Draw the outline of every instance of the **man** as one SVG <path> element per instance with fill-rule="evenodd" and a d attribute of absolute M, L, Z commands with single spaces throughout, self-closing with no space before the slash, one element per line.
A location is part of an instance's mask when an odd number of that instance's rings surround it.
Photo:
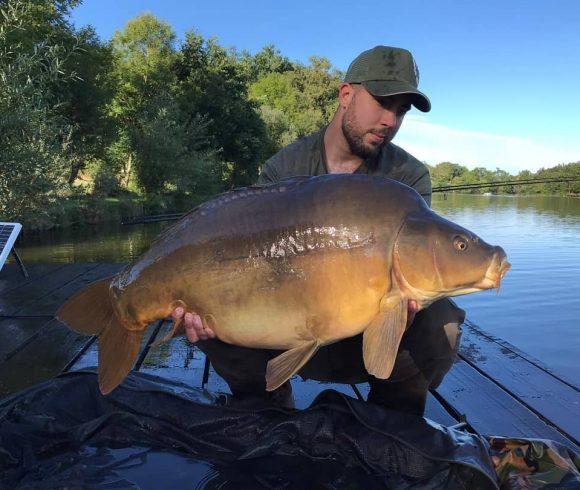
<path fill-rule="evenodd" d="M 352 173 L 387 176 L 413 187 L 430 205 L 431 185 L 428 171 L 424 164 L 391 142 L 402 124 L 405 115 L 412 105 L 424 112 L 430 111 L 430 100 L 417 89 L 418 71 L 411 53 L 404 49 L 378 46 L 359 55 L 350 65 L 338 94 L 339 105 L 329 125 L 313 135 L 303 138 L 282 149 L 264 164 L 258 183 L 265 184 L 298 175 L 320 175 L 330 173 Z M 410 300 L 408 328 L 401 343 L 393 372 L 389 380 L 381 380 L 366 374 L 362 357 L 362 334 L 322 348 L 300 371 L 301 377 L 327 381 L 351 383 L 369 381 L 371 388 L 368 400 L 395 409 L 423 415 L 428 388 L 437 386 L 452 364 L 458 346 L 460 334 L 459 328 L 465 313 L 448 300 L 441 300 L 415 315 L 416 303 Z M 226 344 L 218 340 L 210 329 L 204 329 L 198 315 L 187 313 L 184 320 L 187 337 L 207 354 L 216 370 L 228 383 L 234 394 L 268 397 L 276 403 L 288 405 L 291 401 L 291 388 L 288 382 L 270 395 L 265 391 L 265 371 L 267 362 L 281 352 L 245 348 Z M 173 314 L 175 321 L 184 315 L 183 309 L 177 308 Z"/>

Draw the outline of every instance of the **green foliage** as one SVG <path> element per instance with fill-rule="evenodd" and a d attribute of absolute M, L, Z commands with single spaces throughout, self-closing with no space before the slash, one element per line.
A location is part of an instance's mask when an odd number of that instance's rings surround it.
<path fill-rule="evenodd" d="M 7 0 L 1 3 L 6 12 L 18 12 L 15 19 L 13 15 L 5 18 L 7 28 L 5 32 L 5 43 L 12 48 L 10 53 L 6 53 L 5 61 L 14 61 L 23 56 L 31 56 L 40 49 L 50 47 L 58 49 L 60 53 L 56 57 L 61 77 L 45 78 L 42 88 L 43 98 L 51 103 L 58 102 L 52 109 L 68 124 L 69 137 L 68 154 L 69 169 L 68 182 L 72 183 L 87 160 L 104 149 L 108 127 L 104 118 L 102 109 L 109 96 L 104 81 L 104 75 L 109 67 L 110 53 L 101 43 L 92 28 L 86 28 L 76 32 L 68 19 L 70 10 L 80 3 L 76 0 Z M 37 65 L 37 71 L 42 69 L 42 65 Z"/>
<path fill-rule="evenodd" d="M 116 218 L 125 213 L 140 213 L 183 210 L 224 189 L 254 183 L 261 163 L 280 148 L 328 123 L 337 107 L 336 95 L 342 76 L 325 58 L 312 57 L 307 65 L 292 62 L 271 44 L 254 55 L 222 47 L 215 39 L 206 39 L 191 30 L 179 44 L 171 26 L 148 13 L 132 19 L 105 44 L 90 26 L 77 31 L 69 20 L 70 11 L 80 0 L 0 0 L 0 214 L 3 219 L 25 219 L 39 228 Z M 430 168 L 434 186 L 557 176 L 580 176 L 580 162 L 532 172 L 525 171 L 514 177 L 502 170 L 468 169 L 456 163 L 444 162 Z M 580 194 L 580 182 L 490 188 L 471 192 Z"/>
<path fill-rule="evenodd" d="M 192 31 L 187 33 L 176 63 L 176 70 L 178 78 L 179 103 L 184 113 L 192 115 L 187 123 L 189 127 L 198 123 L 196 117 L 202 116 L 207 124 L 208 136 L 204 150 L 216 151 L 222 163 L 220 170 L 225 188 L 250 184 L 256 180 L 266 141 L 266 128 L 257 111 L 256 106 L 247 96 L 247 65 L 241 63 L 235 51 L 229 51 L 218 45 L 215 40 L 205 40 L 199 35 Z"/>
<path fill-rule="evenodd" d="M 85 28 L 76 33 L 76 44 L 67 61 L 70 70 L 76 74 L 76 78 L 61 89 L 61 97 L 63 101 L 60 112 L 72 127 L 71 142 L 70 172 L 68 178 L 68 183 L 72 185 L 88 162 L 97 157 L 102 159 L 107 145 L 111 143 L 114 133 L 113 121 L 108 117 L 105 109 L 113 95 L 112 87 L 108 82 L 112 59 L 110 48 L 102 44 L 92 28 Z"/>
<path fill-rule="evenodd" d="M 573 182 L 564 182 L 537 184 L 523 187 L 517 191 L 527 194 L 540 194 L 563 195 L 570 194 L 578 196 L 580 195 L 580 162 L 573 162 L 575 163 L 562 164 L 549 168 L 542 168 L 532 175 L 536 178 L 574 178 L 579 179 Z M 523 179 L 522 173 L 520 173 L 517 179 Z"/>
<path fill-rule="evenodd" d="M 115 87 L 115 94 L 109 107 L 109 113 L 116 120 L 118 131 L 117 141 L 111 146 L 109 168 L 117 169 L 122 184 L 130 188 L 132 183 L 149 195 L 171 188 L 184 192 L 191 192 L 202 184 L 206 187 L 203 192 L 215 192 L 219 179 L 218 166 L 211 148 L 208 144 L 208 123 L 194 112 L 184 112 L 178 103 L 179 99 L 176 95 L 179 91 L 175 69 L 177 54 L 174 47 L 175 36 L 168 24 L 159 21 L 150 14 L 145 14 L 129 22 L 124 30 L 116 33 L 111 44 L 113 59 L 112 79 Z"/>
<path fill-rule="evenodd" d="M 544 179 L 575 178 L 579 180 L 574 182 L 541 183 L 537 184 L 494 186 L 476 189 L 460 190 L 465 193 L 483 193 L 490 192 L 494 194 L 500 193 L 507 194 L 549 194 L 553 195 L 580 194 L 580 168 L 580 162 L 559 165 L 548 169 L 543 168 L 534 173 L 527 170 L 522 171 L 514 176 L 503 170 L 498 168 L 494 171 L 479 167 L 470 170 L 463 166 L 448 162 L 443 162 L 433 167 L 429 166 L 433 188 L 450 185 L 456 185 L 477 184 L 546 178 Z"/>
<path fill-rule="evenodd" d="M 260 113 L 267 126 L 269 139 L 268 156 L 299 137 L 312 133 L 329 122 L 336 108 L 336 101 L 337 93 L 342 77 L 340 72 L 331 69 L 329 61 L 323 58 L 311 57 L 309 66 L 295 65 L 292 69 L 283 72 L 273 71 L 260 78 L 251 85 L 249 92 L 250 98 L 260 104 Z"/>
<path fill-rule="evenodd" d="M 293 70 L 294 66 L 287 57 L 282 56 L 279 50 L 273 45 L 267 45 L 260 51 L 253 56 L 244 52 L 240 60 L 241 67 L 244 72 L 247 83 L 253 83 L 266 76 L 272 73 L 282 73 Z"/>
<path fill-rule="evenodd" d="M 115 32 L 111 43 L 113 66 L 111 75 L 114 81 L 115 95 L 109 108 L 110 114 L 125 124 L 132 125 L 137 124 L 137 120 L 143 111 L 148 109 L 151 104 L 155 105 L 158 97 L 163 97 L 171 86 L 173 79 L 171 67 L 175 59 L 175 52 L 174 48 L 175 36 L 169 25 L 156 19 L 152 14 L 143 14 L 127 23 L 124 30 Z"/>
<path fill-rule="evenodd" d="M 42 6 L 43 2 L 35 2 L 30 5 L 17 1 L 9 1 L 2 4 L 0 32 L 0 214 L 6 219 L 14 219 L 28 211 L 40 208 L 60 195 L 66 182 L 67 158 L 69 154 L 72 129 L 59 113 L 60 103 L 55 89 L 74 79 L 74 73 L 66 72 L 63 65 L 70 53 L 61 45 L 48 42 L 31 45 L 22 39 L 22 33 L 30 28 L 33 8 Z"/>

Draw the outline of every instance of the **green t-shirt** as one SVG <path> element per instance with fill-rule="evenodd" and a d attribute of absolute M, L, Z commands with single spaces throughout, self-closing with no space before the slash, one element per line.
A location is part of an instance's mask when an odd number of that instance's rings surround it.
<path fill-rule="evenodd" d="M 265 162 L 258 180 L 258 184 L 266 184 L 276 182 L 284 178 L 303 175 L 309 175 L 314 176 L 328 174 L 324 143 L 325 127 L 314 134 L 301 138 L 282 149 Z M 393 144 L 389 143 L 382 148 L 378 156 L 371 160 L 365 160 L 354 173 L 372 175 L 381 175 L 401 182 L 415 189 L 425 200 L 430 206 L 431 198 L 431 181 L 427 167 L 421 162 L 401 148 Z"/>

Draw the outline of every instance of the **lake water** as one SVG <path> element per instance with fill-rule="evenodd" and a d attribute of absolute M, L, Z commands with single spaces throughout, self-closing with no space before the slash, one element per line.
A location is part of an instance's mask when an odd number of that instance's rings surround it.
<path fill-rule="evenodd" d="M 512 267 L 504 280 L 499 295 L 494 291 L 480 293 L 458 298 L 457 302 L 466 309 L 469 319 L 485 330 L 508 341 L 572 380 L 580 380 L 580 239 L 580 199 L 557 197 L 476 196 L 451 194 L 445 199 L 443 195 L 435 194 L 432 207 L 439 213 L 476 233 L 490 243 L 501 245 L 506 251 Z M 148 247 L 152 239 L 170 223 L 165 222 L 133 226 L 113 225 L 24 236 L 18 249 L 25 263 L 78 262 L 125 262 L 137 256 Z"/>

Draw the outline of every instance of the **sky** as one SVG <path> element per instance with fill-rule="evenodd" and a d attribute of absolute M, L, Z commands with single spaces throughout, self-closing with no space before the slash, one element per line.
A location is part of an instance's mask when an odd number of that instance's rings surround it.
<path fill-rule="evenodd" d="M 296 0 L 289 2 L 259 0 L 206 2 L 191 0 L 86 0 L 72 12 L 72 21 L 78 28 L 91 24 L 105 42 L 129 20 L 147 11 L 171 25 L 180 40 L 188 30 L 194 30 L 206 37 L 215 37 L 221 45 L 255 53 L 267 44 L 273 44 L 291 60 L 306 63 L 311 55 L 327 57 L 336 68 L 344 70 L 360 52 L 380 44 L 407 48 L 414 54 L 421 76 L 420 89 L 430 97 L 433 109 L 427 114 L 411 110 L 394 142 L 430 165 L 449 160 L 471 168 L 483 166 L 492 170 L 498 167 L 512 173 L 580 161 L 580 0 L 452 0 L 358 1 Z"/>

